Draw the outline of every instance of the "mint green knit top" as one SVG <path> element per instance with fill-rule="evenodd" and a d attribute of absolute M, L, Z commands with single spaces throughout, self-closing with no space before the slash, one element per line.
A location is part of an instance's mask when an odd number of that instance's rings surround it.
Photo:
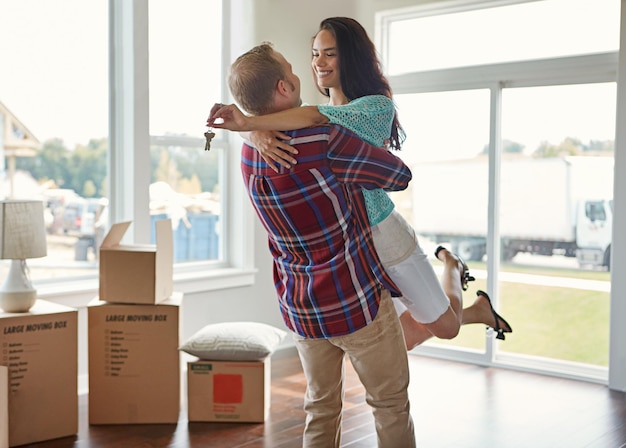
<path fill-rule="evenodd" d="M 393 101 L 388 97 L 381 95 L 371 95 L 356 99 L 347 104 L 335 106 L 327 105 L 317 105 L 319 112 L 328 118 L 331 123 L 340 125 L 354 132 L 371 145 L 383 148 L 386 140 L 390 137 L 392 124 L 395 112 Z M 376 189 L 370 190 L 362 189 L 366 205 L 369 221 L 371 226 L 377 225 L 390 215 L 395 205 L 383 189 Z"/>

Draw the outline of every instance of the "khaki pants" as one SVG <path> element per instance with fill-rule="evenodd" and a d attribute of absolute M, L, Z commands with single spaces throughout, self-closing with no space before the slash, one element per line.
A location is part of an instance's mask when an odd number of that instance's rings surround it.
<path fill-rule="evenodd" d="M 408 360 L 402 330 L 388 291 L 384 292 L 378 314 L 371 324 L 349 335 L 325 339 L 309 339 L 294 335 L 307 383 L 304 407 L 307 414 L 303 443 L 303 448 L 339 448 L 341 440 L 341 415 L 343 398 L 344 356 L 348 356 L 366 391 L 366 401 L 373 409 L 379 448 L 408 448 L 415 447 L 414 425 L 410 414 L 407 388 L 409 381 Z"/>

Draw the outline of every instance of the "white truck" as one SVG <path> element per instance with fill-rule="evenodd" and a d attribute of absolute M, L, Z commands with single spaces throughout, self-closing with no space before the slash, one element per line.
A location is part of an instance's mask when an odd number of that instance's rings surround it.
<path fill-rule="evenodd" d="M 503 159 L 501 168 L 500 213 L 501 258 L 509 261 L 517 254 L 523 252 L 534 254 L 576 257 L 580 265 L 592 265 L 609 267 L 612 231 L 613 205 L 613 157 L 590 157 L 536 158 L 506 155 Z M 447 243 L 465 260 L 481 260 L 486 252 L 486 237 L 489 217 L 493 214 L 488 210 L 488 161 L 484 156 L 465 160 L 419 163 L 412 167 L 413 226 L 418 234 L 439 243 Z"/>

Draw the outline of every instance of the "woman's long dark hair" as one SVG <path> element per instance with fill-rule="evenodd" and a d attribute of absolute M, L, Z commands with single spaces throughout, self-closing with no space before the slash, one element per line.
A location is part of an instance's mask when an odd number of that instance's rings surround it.
<path fill-rule="evenodd" d="M 345 17 L 333 17 L 322 20 L 318 32 L 325 29 L 332 33 L 336 41 L 340 72 L 340 81 L 343 92 L 350 101 L 368 95 L 384 95 L 392 99 L 392 93 L 389 83 L 383 74 L 382 67 L 375 46 L 360 23 L 353 19 Z M 405 137 L 405 133 L 398 120 L 397 110 L 394 115 L 389 145 L 392 149 L 400 149 Z M 318 85 L 318 90 L 326 96 L 330 96 L 329 89 L 323 88 Z"/>

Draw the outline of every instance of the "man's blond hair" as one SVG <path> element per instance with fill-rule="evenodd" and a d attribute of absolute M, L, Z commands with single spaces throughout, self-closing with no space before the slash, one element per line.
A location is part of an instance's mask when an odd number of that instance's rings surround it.
<path fill-rule="evenodd" d="M 282 65 L 274 56 L 273 44 L 267 42 L 263 42 L 237 58 L 231 66 L 228 81 L 230 90 L 237 103 L 247 112 L 254 115 L 261 115 L 271 112 L 273 104 L 275 90 L 279 81 L 284 79 L 285 75 Z"/>

